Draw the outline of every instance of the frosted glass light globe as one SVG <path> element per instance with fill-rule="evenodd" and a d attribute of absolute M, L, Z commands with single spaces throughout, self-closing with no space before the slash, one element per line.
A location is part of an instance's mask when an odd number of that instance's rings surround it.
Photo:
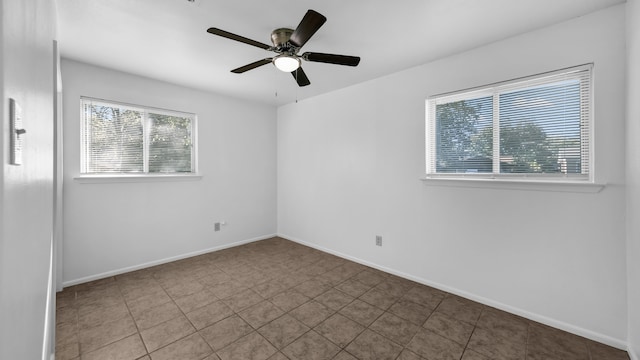
<path fill-rule="evenodd" d="M 286 55 L 278 55 L 273 61 L 274 65 L 280 70 L 284 72 L 288 72 L 289 73 L 294 71 L 300 67 L 300 59 Z"/>

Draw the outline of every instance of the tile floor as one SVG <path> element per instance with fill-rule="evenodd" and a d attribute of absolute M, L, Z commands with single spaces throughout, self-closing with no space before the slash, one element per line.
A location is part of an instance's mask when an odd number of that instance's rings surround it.
<path fill-rule="evenodd" d="M 231 360 L 317 360 L 325 359 L 454 360 L 520 359 L 535 360 L 629 360 L 625 352 L 494 309 L 457 296 L 339 258 L 280 238 L 273 238 L 68 288 L 57 295 L 56 359 Z"/>

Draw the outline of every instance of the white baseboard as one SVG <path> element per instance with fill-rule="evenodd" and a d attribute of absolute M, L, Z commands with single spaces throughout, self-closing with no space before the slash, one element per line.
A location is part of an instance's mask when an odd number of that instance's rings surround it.
<path fill-rule="evenodd" d="M 633 348 L 632 348 L 630 344 L 627 351 L 629 356 L 631 360 L 640 360 L 640 354 L 636 353 Z"/>
<path fill-rule="evenodd" d="M 389 268 L 339 252 L 280 233 L 276 236 L 292 241 L 349 260 L 419 283 L 481 303 L 543 324 L 575 334 L 622 350 L 627 350 L 628 346 L 626 341 L 621 340 L 544 316 L 511 306 L 461 290 L 442 284 Z M 633 360 L 640 360 L 631 354 L 631 350 L 628 351 Z"/>
<path fill-rule="evenodd" d="M 175 256 L 148 262 L 141 264 L 109 271 L 76 279 L 69 280 L 63 282 L 63 287 L 67 287 L 113 276 L 146 268 L 171 262 L 208 253 L 245 244 L 258 241 L 263 240 L 277 236 L 276 234 L 269 234 L 258 237 L 234 242 L 213 247 Z"/>

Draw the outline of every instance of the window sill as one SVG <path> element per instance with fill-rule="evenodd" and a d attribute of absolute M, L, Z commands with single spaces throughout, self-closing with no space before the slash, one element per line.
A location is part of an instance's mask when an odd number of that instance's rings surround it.
<path fill-rule="evenodd" d="M 198 174 L 102 174 L 96 175 L 90 174 L 92 175 L 81 175 L 74 177 L 74 180 L 80 183 L 116 183 L 139 182 L 166 182 L 189 181 L 196 181 L 201 180 L 203 176 Z"/>
<path fill-rule="evenodd" d="M 542 180 L 524 180 L 502 179 L 456 178 L 431 178 L 428 177 L 420 179 L 428 185 L 454 187 L 484 188 L 495 189 L 522 190 L 533 191 L 567 192 L 582 193 L 598 193 L 604 188 L 606 184 L 599 184 L 583 181 L 564 181 Z"/>

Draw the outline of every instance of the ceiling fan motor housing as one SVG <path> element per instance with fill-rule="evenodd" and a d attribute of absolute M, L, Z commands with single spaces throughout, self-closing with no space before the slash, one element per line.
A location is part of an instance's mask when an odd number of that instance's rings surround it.
<path fill-rule="evenodd" d="M 279 50 L 284 52 L 295 51 L 294 47 L 288 42 L 294 30 L 287 28 L 279 28 L 272 31 L 271 36 L 271 40 L 275 48 Z"/>

